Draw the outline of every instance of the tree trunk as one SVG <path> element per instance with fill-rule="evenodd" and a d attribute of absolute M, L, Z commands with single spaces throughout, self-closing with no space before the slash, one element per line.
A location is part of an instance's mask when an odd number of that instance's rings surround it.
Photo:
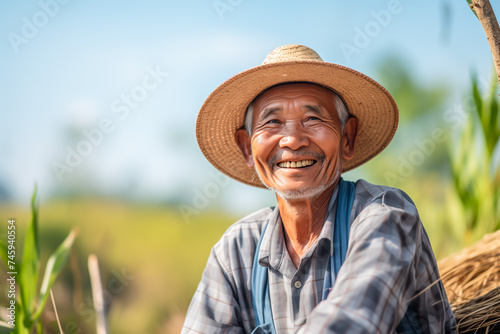
<path fill-rule="evenodd" d="M 500 28 L 497 20 L 490 3 L 489 0 L 472 0 L 471 8 L 475 11 L 477 16 L 481 23 L 486 34 L 490 47 L 494 62 L 498 80 L 500 85 Z"/>

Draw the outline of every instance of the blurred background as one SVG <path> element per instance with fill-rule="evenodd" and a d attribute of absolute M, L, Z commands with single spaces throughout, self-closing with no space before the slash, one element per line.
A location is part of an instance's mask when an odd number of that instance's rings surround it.
<path fill-rule="evenodd" d="M 52 289 L 64 333 L 95 333 L 95 316 L 86 262 L 91 253 L 99 258 L 111 333 L 178 333 L 212 246 L 232 222 L 256 210 L 276 203 L 271 192 L 255 189 L 223 176 L 205 160 L 195 141 L 196 114 L 206 97 L 223 81 L 244 70 L 260 64 L 271 49 L 284 44 L 303 44 L 315 49 L 323 59 L 361 71 L 387 87 L 400 107 L 400 126 L 392 143 L 380 156 L 343 177 L 352 181 L 358 178 L 403 189 L 416 203 L 438 259 L 450 254 L 477 240 L 484 233 L 498 227 L 498 216 L 486 217 L 491 210 L 498 210 L 498 194 L 490 180 L 498 180 L 498 144 L 481 138 L 481 123 L 492 124 L 497 135 L 497 116 L 479 122 L 471 115 L 481 97 L 495 109 L 495 75 L 488 43 L 481 26 L 465 1 L 289 1 L 210 0 L 152 1 L 41 0 L 37 1 L 4 1 L 0 6 L 0 97 L 0 237 L 5 239 L 8 219 L 16 218 L 19 253 L 30 218 L 29 202 L 36 183 L 38 190 L 40 243 L 42 264 L 73 227 L 79 230 L 70 258 Z M 46 333 L 58 332 L 52 304 L 47 304 L 41 320 Z M 485 178 L 481 190 L 472 190 L 471 182 L 480 175 Z M 478 199 L 491 196 L 490 208 L 478 209 Z M 1 264 L 0 291 L 4 291 L 6 271 Z M 498 15 L 500 5 L 494 1 L 493 6 Z M 8 301 L 2 292 L 0 306 Z"/>

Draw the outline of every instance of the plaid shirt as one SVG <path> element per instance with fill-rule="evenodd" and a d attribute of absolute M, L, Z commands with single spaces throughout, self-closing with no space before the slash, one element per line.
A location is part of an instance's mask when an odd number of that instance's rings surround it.
<path fill-rule="evenodd" d="M 337 188 L 332 196 L 330 214 L 326 219 L 318 241 L 303 255 L 298 269 L 294 266 L 286 249 L 283 229 L 278 208 L 266 208 L 242 219 L 229 228 L 212 250 L 200 283 L 191 302 L 185 321 L 182 333 L 251 333 L 255 326 L 251 290 L 251 273 L 255 249 L 265 225 L 269 224 L 262 241 L 259 253 L 259 263 L 269 268 L 269 289 L 275 327 L 278 333 L 397 333 L 396 328 L 409 306 L 414 310 L 412 321 L 418 324 L 422 333 L 456 333 L 455 320 L 439 276 L 438 270 L 431 246 L 416 209 L 410 198 L 400 190 L 371 184 L 360 179 L 356 184 L 355 197 L 350 219 L 351 223 L 348 252 L 331 292 L 325 301 L 321 301 L 324 277 L 333 249 L 332 241 L 336 203 Z"/>

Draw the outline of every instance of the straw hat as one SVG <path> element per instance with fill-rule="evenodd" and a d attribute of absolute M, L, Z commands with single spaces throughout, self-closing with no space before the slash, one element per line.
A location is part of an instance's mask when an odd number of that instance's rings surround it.
<path fill-rule="evenodd" d="M 262 64 L 235 75 L 216 88 L 205 101 L 199 112 L 196 125 L 196 134 L 199 146 L 207 159 L 221 172 L 241 182 L 258 187 L 264 187 L 257 176 L 255 170 L 247 166 L 235 140 L 235 132 L 244 126 L 246 108 L 261 92 L 274 85 L 289 82 L 311 82 L 330 88 L 342 97 L 350 114 L 356 117 L 359 121 L 354 158 L 344 162 L 343 172 L 350 170 L 366 162 L 378 154 L 389 144 L 395 133 L 398 123 L 398 108 L 391 95 L 377 82 L 361 73 L 343 66 L 323 61 L 315 51 L 303 45 L 284 45 L 270 52 Z"/>

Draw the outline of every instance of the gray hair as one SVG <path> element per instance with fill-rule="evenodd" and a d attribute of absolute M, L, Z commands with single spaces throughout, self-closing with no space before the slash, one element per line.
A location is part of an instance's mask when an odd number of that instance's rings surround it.
<path fill-rule="evenodd" d="M 342 131 L 349 117 L 349 113 L 348 113 L 346 105 L 342 99 L 339 95 L 332 91 L 333 95 L 334 103 L 337 112 Z M 245 114 L 245 118 L 244 127 L 250 136 L 251 135 L 252 129 L 254 109 L 253 106 L 255 99 L 248 106 Z"/>

